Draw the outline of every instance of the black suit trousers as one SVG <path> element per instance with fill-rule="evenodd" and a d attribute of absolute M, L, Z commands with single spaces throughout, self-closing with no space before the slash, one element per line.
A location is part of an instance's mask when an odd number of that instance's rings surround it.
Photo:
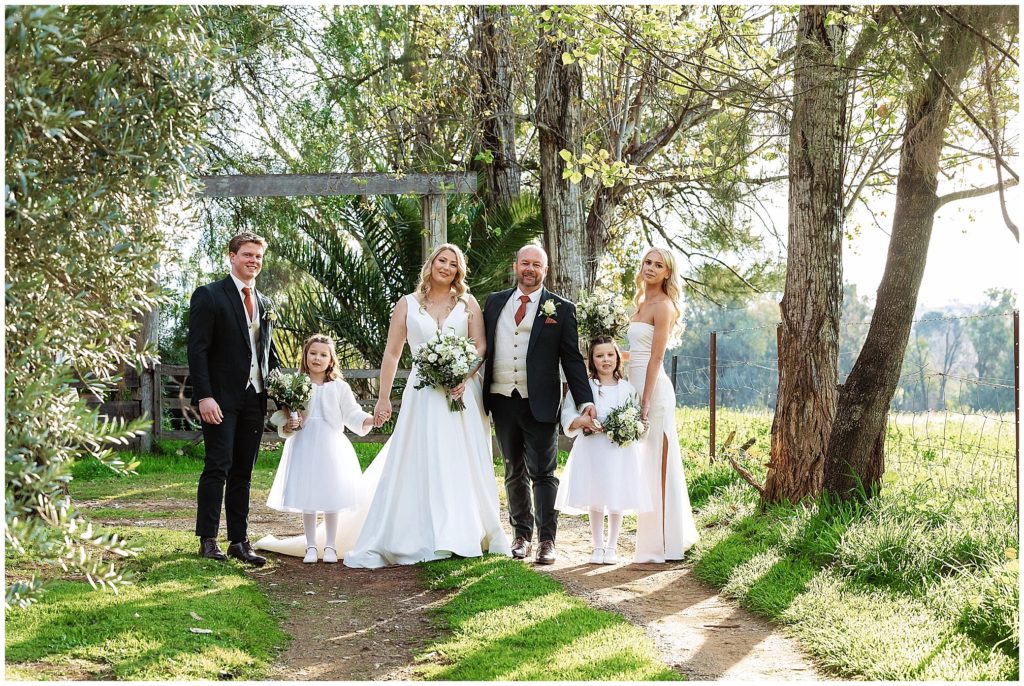
<path fill-rule="evenodd" d="M 506 488 L 511 525 L 516 535 L 531 541 L 535 523 L 539 541 L 554 541 L 557 529 L 557 512 L 554 507 L 559 482 L 555 474 L 557 467 L 557 423 L 540 422 L 534 418 L 529 401 L 514 391 L 512 397 L 495 394 L 489 396 L 496 436 L 504 459 Z"/>
<path fill-rule="evenodd" d="M 259 394 L 250 386 L 245 392 L 241 403 L 236 409 L 223 412 L 224 416 L 222 423 L 215 425 L 203 422 L 203 432 L 206 451 L 204 469 L 198 481 L 196 531 L 198 537 L 217 538 L 222 502 L 225 510 L 228 540 L 238 542 L 246 539 L 251 477 L 263 433 L 266 402 L 265 395 Z"/>

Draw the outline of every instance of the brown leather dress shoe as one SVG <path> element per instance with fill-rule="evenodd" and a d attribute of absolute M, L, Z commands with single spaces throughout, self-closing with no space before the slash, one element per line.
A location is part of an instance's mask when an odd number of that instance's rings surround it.
<path fill-rule="evenodd" d="M 243 562 L 259 567 L 263 566 L 266 562 L 266 558 L 255 553 L 249 541 L 245 540 L 240 542 L 229 545 L 227 555 Z"/>
<path fill-rule="evenodd" d="M 556 559 L 555 548 L 554 541 L 541 541 L 538 550 L 537 555 L 535 560 L 536 564 L 548 565 L 554 563 Z"/>
<path fill-rule="evenodd" d="M 216 538 L 200 538 L 200 544 L 199 555 L 204 558 L 212 559 L 220 561 L 225 561 L 227 557 L 219 547 Z"/>
<path fill-rule="evenodd" d="M 532 548 L 532 543 L 524 537 L 520 536 L 516 536 L 513 541 L 511 547 L 511 551 L 513 559 L 525 559 L 530 555 Z"/>

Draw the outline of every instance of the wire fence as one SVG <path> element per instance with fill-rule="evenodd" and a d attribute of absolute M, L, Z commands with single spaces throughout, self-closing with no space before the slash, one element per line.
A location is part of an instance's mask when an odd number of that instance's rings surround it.
<path fill-rule="evenodd" d="M 897 390 L 891 405 L 885 445 L 886 480 L 928 486 L 934 493 L 1015 501 L 1019 483 L 1019 315 L 1015 311 L 969 315 L 915 319 Z M 778 381 L 778 324 L 707 331 L 707 354 L 669 354 L 665 363 L 676 392 L 677 406 L 708 412 L 703 452 L 711 459 L 729 432 L 736 430 L 735 445 L 756 437 L 761 455 L 769 451 L 767 435 L 777 398 Z M 855 362 L 870 322 L 851 322 L 842 327 L 837 383 L 844 382 Z M 703 442 L 691 436 L 692 453 Z M 759 354 L 745 358 L 742 352 L 757 349 Z"/>

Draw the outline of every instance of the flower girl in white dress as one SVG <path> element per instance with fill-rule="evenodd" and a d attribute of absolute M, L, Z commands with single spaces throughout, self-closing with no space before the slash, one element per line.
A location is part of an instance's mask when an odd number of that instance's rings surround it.
<path fill-rule="evenodd" d="M 653 507 L 642 479 L 636 443 L 620 447 L 601 432 L 580 436 L 587 419 L 578 413 L 570 392 L 563 404 L 562 425 L 566 435 L 576 438 L 556 495 L 555 508 L 568 514 L 589 513 L 593 542 L 593 554 L 589 562 L 596 564 L 616 564 L 618 560 L 616 549 L 624 512 L 649 512 Z M 614 340 L 609 336 L 599 336 L 590 341 L 588 363 L 598 422 L 603 422 L 611 410 L 638 395 L 633 386 L 622 378 L 622 359 Z M 608 537 L 606 542 L 604 536 L 605 514 L 608 520 Z"/>
<path fill-rule="evenodd" d="M 365 501 L 361 489 L 361 469 L 353 447 L 343 433 L 346 427 L 359 435 L 365 435 L 374 425 L 373 417 L 362 410 L 348 384 L 338 377 L 335 345 L 331 338 L 320 334 L 309 337 L 304 343 L 300 371 L 309 375 L 314 387 L 308 406 L 300 421 L 290 419 L 284 411 L 277 412 L 271 419 L 286 440 L 282 456 L 267 502 L 268 506 L 280 511 L 301 513 L 306 542 L 304 563 L 314 563 L 318 560 L 317 531 L 317 512 L 324 512 L 324 530 L 323 561 L 330 564 L 338 561 L 337 542 L 339 513 L 360 507 Z"/>

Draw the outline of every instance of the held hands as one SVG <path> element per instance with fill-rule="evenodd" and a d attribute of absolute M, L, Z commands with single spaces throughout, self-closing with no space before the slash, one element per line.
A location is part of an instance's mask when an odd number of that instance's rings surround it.
<path fill-rule="evenodd" d="M 201 399 L 199 402 L 199 412 L 203 422 L 215 425 L 220 424 L 223 420 L 223 413 L 217 402 L 213 397 Z"/>
<path fill-rule="evenodd" d="M 641 403 L 641 420 L 644 424 L 649 426 L 649 420 L 650 400 L 646 400 Z"/>
<path fill-rule="evenodd" d="M 304 419 L 301 413 L 296 413 L 298 418 L 293 418 L 290 409 L 286 407 L 282 408 L 288 418 L 285 428 L 288 431 L 293 432 L 301 427 Z"/>
<path fill-rule="evenodd" d="M 585 434 L 596 433 L 603 432 L 603 427 L 593 418 L 584 413 L 577 417 L 570 423 L 569 428 L 570 430 L 583 429 Z"/>
<path fill-rule="evenodd" d="M 388 421 L 392 414 L 392 405 L 389 398 L 379 398 L 375 406 L 373 420 L 375 427 L 379 427 Z"/>

